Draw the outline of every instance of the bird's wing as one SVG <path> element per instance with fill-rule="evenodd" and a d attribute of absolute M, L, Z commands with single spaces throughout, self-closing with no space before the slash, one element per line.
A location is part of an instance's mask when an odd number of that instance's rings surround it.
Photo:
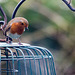
<path fill-rule="evenodd" d="M 24 18 L 18 17 L 15 18 L 10 21 L 9 22 L 5 28 L 4 31 L 5 34 L 10 30 L 12 23 L 17 22 L 24 20 Z"/>
<path fill-rule="evenodd" d="M 10 31 L 8 30 L 12 27 L 11 26 L 9 23 L 4 30 L 4 32 Z"/>
<path fill-rule="evenodd" d="M 4 30 L 4 35 L 7 36 L 6 32 L 7 33 L 10 29 L 11 27 L 11 25 L 7 25 L 7 26 Z"/>
<path fill-rule="evenodd" d="M 6 33 L 10 30 L 11 26 L 14 21 L 12 18 L 11 22 L 10 20 L 4 30 L 4 34 L 6 37 Z"/>
<path fill-rule="evenodd" d="M 13 20 L 10 20 L 4 30 L 6 33 L 11 27 L 12 23 L 16 22 L 15 21 L 15 19 L 11 19 Z"/>

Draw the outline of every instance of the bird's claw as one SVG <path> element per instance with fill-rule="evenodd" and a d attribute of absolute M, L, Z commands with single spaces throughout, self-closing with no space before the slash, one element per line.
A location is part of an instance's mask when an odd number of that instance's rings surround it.
<path fill-rule="evenodd" d="M 6 39 L 6 43 L 11 44 L 12 42 L 12 38 L 11 38 L 7 36 Z"/>
<path fill-rule="evenodd" d="M 5 42 L 8 44 L 11 44 L 13 42 L 9 40 Z"/>
<path fill-rule="evenodd" d="M 20 42 L 17 44 L 22 45 L 24 45 Z"/>

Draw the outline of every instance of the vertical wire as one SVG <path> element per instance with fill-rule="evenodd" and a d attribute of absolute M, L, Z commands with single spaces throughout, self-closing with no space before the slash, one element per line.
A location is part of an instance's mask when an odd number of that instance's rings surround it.
<path fill-rule="evenodd" d="M 21 75 L 21 71 L 20 60 L 18 60 L 18 65 L 17 63 L 18 67 L 18 71 L 17 75 Z M 16 50 L 18 56 L 19 56 L 19 52 Z"/>
<path fill-rule="evenodd" d="M 12 61 L 13 71 L 13 75 L 15 75 L 15 71 L 14 62 L 14 58 L 13 53 L 11 49 L 7 47 L 6 49 L 10 51 L 12 57 Z"/>
<path fill-rule="evenodd" d="M 0 50 L 0 75 L 1 75 L 1 48 Z"/>
<path fill-rule="evenodd" d="M 9 75 L 9 74 L 8 70 L 9 72 L 8 67 L 8 59 L 6 62 L 7 66 L 6 64 L 7 71 L 7 75 Z M 5 51 L 7 60 L 8 58 L 8 52 L 6 48 Z"/>
<path fill-rule="evenodd" d="M 40 73 L 40 75 L 42 75 L 41 70 L 40 62 L 38 58 L 39 67 Z M 39 56 L 37 52 L 37 50 L 33 49 L 32 47 L 31 49 L 35 51 L 36 55 L 38 55 Z M 29 49 L 30 49 L 30 48 L 29 47 Z"/>
<path fill-rule="evenodd" d="M 29 60 L 30 68 L 31 75 L 32 75 L 32 71 L 31 60 Z M 26 49 L 26 51 L 29 56 L 29 53 Z"/>
<path fill-rule="evenodd" d="M 47 49 L 45 48 L 42 49 L 46 50 L 49 54 L 50 56 L 51 54 L 51 60 L 49 59 L 51 64 L 50 67 L 51 65 L 50 72 L 51 70 L 51 75 L 56 75 L 55 67 L 53 57 L 52 53 Z"/>
<path fill-rule="evenodd" d="M 27 75 L 27 73 L 26 62 L 25 56 L 23 52 L 20 48 L 15 48 L 14 46 L 14 49 L 19 50 L 23 56 L 24 62 L 25 71 L 25 75 Z"/>
<path fill-rule="evenodd" d="M 51 75 L 56 75 L 56 73 L 54 63 L 53 56 L 51 52 L 47 49 L 42 47 L 34 46 L 33 47 L 43 50 L 47 53 L 49 60 L 49 62 L 52 64 L 49 64 L 50 68 L 50 71 Z M 50 57 L 51 55 L 51 59 Z"/>
<path fill-rule="evenodd" d="M 44 52 L 44 56 L 46 54 L 48 57 L 49 59 L 49 56 L 47 52 L 43 49 L 37 46 L 34 46 L 34 48 L 39 49 L 43 54 Z M 47 59 L 45 59 L 46 65 L 47 75 L 49 75 L 49 72 L 47 63 Z"/>
<path fill-rule="evenodd" d="M 37 51 L 40 53 L 43 60 L 43 64 L 44 70 L 44 75 L 46 75 L 45 69 L 44 58 L 43 56 L 44 52 L 43 54 L 40 50 L 33 48 L 35 47 L 28 47 L 33 50 L 34 50 L 37 55 L 39 56 L 39 53 L 38 55 Z M 42 75 L 40 62 L 38 58 L 39 65 L 40 75 Z M 39 58 L 40 58 L 41 57 L 39 57 Z"/>
<path fill-rule="evenodd" d="M 31 50 L 26 48 L 21 48 L 24 49 L 30 52 L 32 55 L 34 62 L 35 74 L 36 75 L 38 75 L 36 73 L 36 69 L 35 58 L 34 54 Z"/>

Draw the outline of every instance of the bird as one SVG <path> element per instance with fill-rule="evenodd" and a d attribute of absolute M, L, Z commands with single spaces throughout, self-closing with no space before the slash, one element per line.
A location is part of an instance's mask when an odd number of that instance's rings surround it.
<path fill-rule="evenodd" d="M 4 29 L 3 27 L 3 34 L 4 34 L 6 38 L 6 42 L 9 43 L 11 43 L 12 39 L 18 39 L 20 46 L 21 44 L 21 42 L 19 38 L 23 33 L 26 29 L 28 30 L 29 23 L 27 19 L 22 17 L 16 17 L 14 18 L 8 22 L 8 23 Z"/>

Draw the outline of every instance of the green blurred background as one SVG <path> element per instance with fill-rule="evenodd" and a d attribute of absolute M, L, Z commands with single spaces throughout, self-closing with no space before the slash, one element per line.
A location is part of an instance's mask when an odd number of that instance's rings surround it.
<path fill-rule="evenodd" d="M 27 1 L 23 3 L 21 7 L 19 9 L 16 15 L 16 17 L 25 17 L 29 22 L 29 31 L 24 32 L 20 39 L 21 39 L 22 42 L 31 44 L 32 45 L 40 46 L 48 48 L 52 53 L 54 57 L 55 64 L 57 75 L 75 75 L 75 49 L 74 51 L 75 47 L 75 13 L 70 10 L 69 9 L 62 1 L 63 0 L 27 0 Z M 15 7 L 20 0 L 0 0 L 0 4 L 4 10 L 7 16 L 8 20 L 8 22 L 11 20 L 12 14 Z M 1 31 L 0 33 L 0 38 L 4 38 L 4 35 L 3 37 Z M 73 5 L 75 5 L 75 0 L 73 0 Z M 1 11 L 0 14 L 2 17 Z M 17 41 L 16 39 L 15 41 Z"/>

